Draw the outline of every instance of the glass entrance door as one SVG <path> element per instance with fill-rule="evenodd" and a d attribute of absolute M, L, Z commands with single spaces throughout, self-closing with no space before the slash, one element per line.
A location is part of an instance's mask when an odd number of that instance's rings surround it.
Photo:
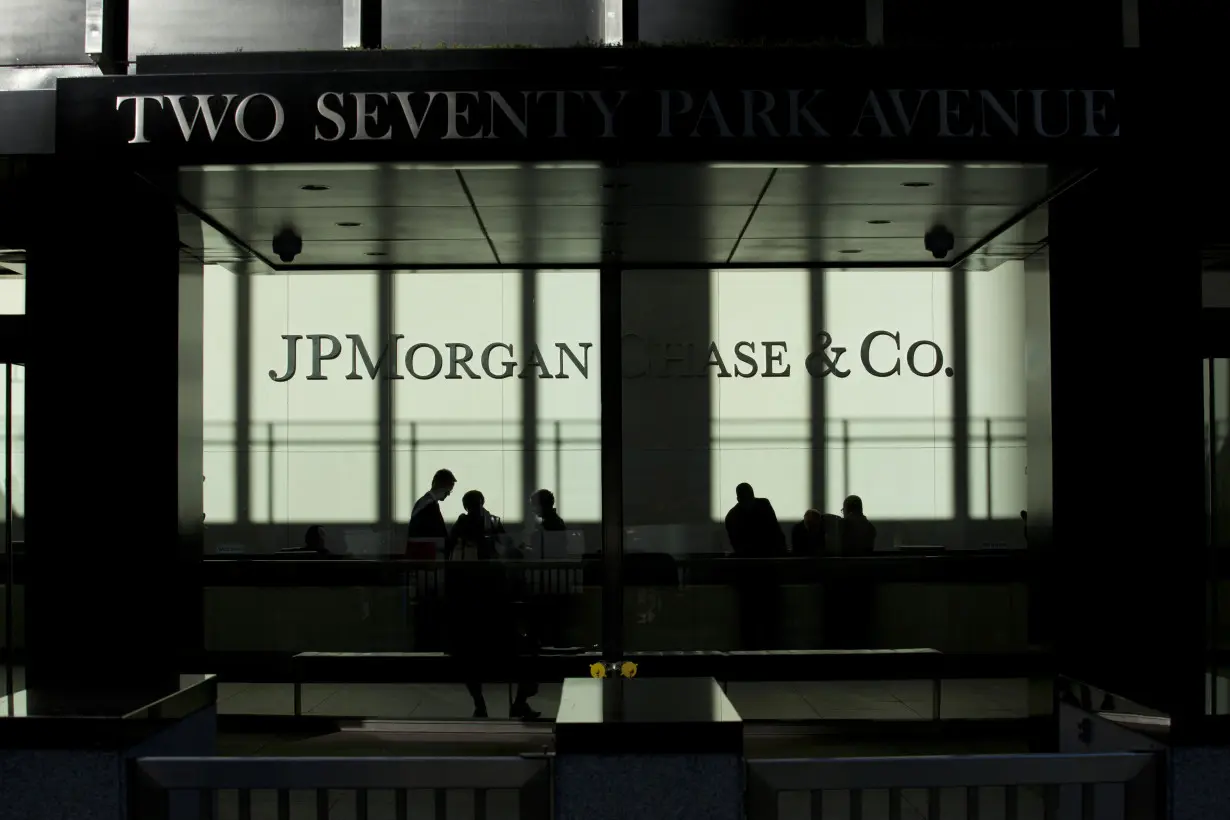
<path fill-rule="evenodd" d="M 3 587 L 3 610 L 0 615 L 3 626 L 0 648 L 3 652 L 3 678 L 0 682 L 0 698 L 3 704 L 1 713 L 10 717 L 24 713 L 24 653 L 25 645 L 23 572 L 24 568 L 25 408 L 25 365 L 5 363 L 3 367 L 4 390 L 3 411 L 3 472 L 1 476 L 0 495 L 4 504 L 3 538 L 0 542 L 0 555 L 3 559 L 0 581 Z"/>

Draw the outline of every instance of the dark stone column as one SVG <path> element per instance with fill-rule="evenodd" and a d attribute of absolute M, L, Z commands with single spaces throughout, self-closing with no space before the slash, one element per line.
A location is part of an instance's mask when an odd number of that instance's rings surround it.
<path fill-rule="evenodd" d="M 1186 201 L 1184 171 L 1163 159 L 1106 166 L 1050 206 L 1049 308 L 1052 457 L 1049 522 L 1046 515 L 1044 463 L 1034 462 L 1036 438 L 1046 434 L 1032 395 L 1029 421 L 1031 545 L 1045 560 L 1050 592 L 1030 606 L 1049 606 L 1047 617 L 1061 672 L 1172 714 L 1176 728 L 1202 711 L 1204 616 L 1203 398 L 1200 347 L 1201 269 L 1199 238 L 1173 203 Z"/>
<path fill-rule="evenodd" d="M 41 204 L 41 226 L 29 248 L 27 302 L 32 346 L 27 372 L 27 593 L 28 685 L 32 710 L 68 713 L 98 711 L 175 690 L 188 653 L 200 648 L 202 604 L 199 571 L 202 546 L 202 263 L 182 248 L 174 201 L 131 173 L 63 162 L 51 174 Z M 158 183 L 174 186 L 171 174 Z"/>

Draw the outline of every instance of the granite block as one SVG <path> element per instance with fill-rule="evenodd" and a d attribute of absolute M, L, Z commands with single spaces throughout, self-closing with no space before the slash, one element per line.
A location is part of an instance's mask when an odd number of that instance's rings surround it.
<path fill-rule="evenodd" d="M 741 756 L 728 754 L 627 755 L 562 755 L 556 758 L 556 820 L 626 820 L 633 817 L 642 820 L 743 820 L 744 767 Z"/>
<path fill-rule="evenodd" d="M 130 761 L 141 757 L 212 756 L 217 752 L 217 706 L 210 706 L 169 725 L 140 744 L 123 752 L 124 761 L 121 767 L 121 799 L 128 802 Z M 181 792 L 168 794 L 170 820 L 198 820 L 200 816 L 200 806 L 196 794 Z"/>
<path fill-rule="evenodd" d="M 126 749 L 0 749 L 0 820 L 128 820 L 128 767 L 133 758 L 149 756 L 205 756 L 213 754 L 216 747 L 216 708 L 211 706 L 177 721 L 172 721 L 137 745 Z M 197 820 L 199 807 L 190 795 L 173 795 L 170 814 L 174 820 Z M 84 746 L 89 722 L 83 722 L 81 731 Z"/>
<path fill-rule="evenodd" d="M 0 750 L 0 820 L 125 820 L 120 800 L 121 766 L 116 753 L 107 751 L 42 750 Z"/>
<path fill-rule="evenodd" d="M 1171 753 L 1171 799 L 1172 809 L 1171 820 L 1207 820 L 1230 817 L 1230 747 L 1194 747 L 1173 749 Z"/>

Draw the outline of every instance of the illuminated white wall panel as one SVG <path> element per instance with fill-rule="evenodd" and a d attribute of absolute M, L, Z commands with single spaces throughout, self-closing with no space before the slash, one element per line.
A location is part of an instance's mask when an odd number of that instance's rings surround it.
<path fill-rule="evenodd" d="M 452 469 L 459 481 L 456 493 L 442 505 L 447 520 L 461 514 L 461 494 L 474 488 L 483 492 L 490 510 L 513 521 L 520 520 L 525 506 L 520 487 L 522 441 L 521 418 L 521 378 L 491 379 L 481 372 L 477 359 L 471 364 L 481 377 L 418 379 L 407 377 L 394 382 L 393 399 L 397 443 L 393 466 L 394 511 L 397 522 L 407 522 L 415 500 L 429 489 L 432 475 L 440 468 Z M 468 345 L 478 357 L 486 346 L 499 341 L 514 346 L 511 358 L 502 350 L 492 362 L 516 359 L 521 352 L 521 272 L 413 272 L 394 275 L 394 332 L 404 335 L 402 354 L 414 343 L 426 342 L 443 349 L 448 341 Z M 494 372 L 502 373 L 502 364 L 492 363 Z"/>
<path fill-rule="evenodd" d="M 968 392 L 968 410 L 970 418 L 969 471 L 969 511 L 972 518 L 1015 518 L 1027 504 L 1025 405 L 1026 400 L 1025 343 L 1025 263 L 1011 260 L 991 271 L 966 273 Z"/>
<path fill-rule="evenodd" d="M 378 282 L 373 274 L 340 273 L 297 276 L 252 276 L 251 385 L 251 519 L 256 522 L 367 522 L 375 519 L 378 508 L 377 411 L 378 383 L 369 379 L 347 380 L 352 365 L 349 347 L 344 344 L 348 334 L 358 334 L 378 350 Z M 287 382 L 275 382 L 269 371 L 284 372 L 288 345 L 280 336 L 327 334 L 344 342 L 339 357 L 321 363 L 322 380 L 313 380 L 301 372 Z M 310 345 L 304 340 L 298 346 L 299 371 L 311 370 Z"/>
<path fill-rule="evenodd" d="M 811 498 L 810 376 L 805 362 L 816 341 L 810 338 L 808 271 L 713 271 L 708 278 L 709 327 L 727 368 L 739 366 L 732 353 L 737 342 L 755 342 L 755 357 L 763 371 L 766 341 L 785 342 L 780 366 L 791 374 L 780 378 L 708 378 L 711 473 L 709 507 L 715 521 L 732 505 L 734 485 L 745 480 L 773 502 L 784 522 L 794 521 L 811 505 L 836 513 L 846 492 L 861 494 L 873 519 L 941 522 L 954 516 L 953 379 L 943 371 L 953 360 L 952 277 L 948 271 L 827 271 L 824 324 L 835 346 L 847 348 L 838 364 L 848 378 L 826 377 L 826 485 L 820 498 Z M 349 273 L 251 277 L 251 324 L 237 325 L 240 280 L 222 267 L 208 266 L 205 281 L 205 507 L 208 524 L 296 525 L 253 547 L 270 548 L 297 541 L 307 523 L 378 523 L 378 382 L 366 376 L 353 380 L 349 333 L 362 336 L 371 355 L 379 356 L 379 274 Z M 480 489 L 493 510 L 514 524 L 524 517 L 522 395 L 525 379 L 478 377 L 415 379 L 405 370 L 404 353 L 415 343 L 468 345 L 476 355 L 496 341 L 514 347 L 511 359 L 523 364 L 522 272 L 392 273 L 391 331 L 402 336 L 392 394 L 394 449 L 390 476 L 396 524 L 403 524 L 434 471 L 445 466 L 459 475 L 459 492 L 444 505 L 447 517 L 459 515 L 461 491 Z M 1022 268 L 1016 263 L 966 277 L 970 516 L 1012 519 L 1024 505 L 1024 321 Z M 582 523 L 600 519 L 600 374 L 598 273 L 591 271 L 536 272 L 536 339 L 552 375 L 561 370 L 556 343 L 568 343 L 578 355 L 589 342 L 588 380 L 566 361 L 571 378 L 537 378 L 537 484 L 556 491 L 566 520 Z M 282 383 L 269 377 L 286 369 L 286 335 L 331 334 L 344 342 L 341 356 L 322 365 L 326 380 L 310 380 L 310 343 L 298 343 L 298 375 Z M 935 376 L 912 375 L 905 360 L 909 346 L 920 341 L 935 343 L 946 356 Z M 641 381 L 625 402 L 694 395 L 658 378 Z M 681 338 L 673 316 L 656 317 L 641 332 L 661 340 L 704 345 L 708 340 Z M 663 486 L 639 488 L 669 507 L 678 485 L 670 475 L 650 474 L 642 479 Z M 250 344 L 250 378 L 238 391 L 237 340 L 246 335 Z M 245 391 L 251 421 L 245 453 L 234 428 Z M 916 352 L 916 368 L 931 369 L 935 353 L 925 345 Z M 638 298 L 652 299 L 657 285 L 640 275 Z M 863 362 L 862 343 L 879 330 L 900 337 L 875 336 Z M 900 359 L 901 373 L 879 378 L 867 370 L 889 371 Z M 992 434 L 990 457 L 982 439 L 989 418 Z"/>
<path fill-rule="evenodd" d="M 809 322 L 809 272 L 805 270 L 771 271 L 714 270 L 711 274 L 710 300 L 713 336 L 731 378 L 720 377 L 716 368 L 710 368 L 713 448 L 712 452 L 713 518 L 720 521 L 735 502 L 734 487 L 741 482 L 751 483 L 757 494 L 769 498 L 782 520 L 800 519 L 805 510 L 821 502 L 810 498 L 810 381 L 805 368 Z M 744 348 L 765 368 L 764 342 L 785 341 L 782 370 L 789 365 L 789 376 L 744 378 L 735 377 L 733 367 L 742 366 L 734 355 L 737 343 L 754 342 L 754 348 Z"/>
<path fill-rule="evenodd" d="M 25 315 L 25 287 L 26 281 L 24 277 L 6 276 L 0 279 L 0 315 Z M 0 268 L 1 273 L 5 268 Z"/>
<path fill-rule="evenodd" d="M 555 492 L 560 513 L 566 521 L 601 521 L 601 425 L 599 333 L 599 277 L 597 271 L 542 271 L 537 273 L 536 314 L 538 344 L 554 370 L 559 371 L 558 353 L 550 353 L 558 342 L 571 344 L 576 354 L 581 357 L 580 343 L 591 343 L 588 353 L 589 379 L 578 378 L 567 361 L 568 379 L 537 380 L 539 452 L 536 465 L 539 484 Z M 561 446 L 557 455 L 557 432 Z"/>
<path fill-rule="evenodd" d="M 231 524 L 237 520 L 236 497 L 236 342 L 239 333 L 236 314 L 237 289 L 240 283 L 239 277 L 219 265 L 206 265 L 204 269 L 203 294 L 203 312 L 205 327 L 202 376 L 204 435 L 203 469 L 205 477 L 203 488 L 203 507 L 208 524 Z"/>
<path fill-rule="evenodd" d="M 939 346 L 949 360 L 952 342 L 951 279 L 949 271 L 903 270 L 899 271 L 831 270 L 825 277 L 825 326 L 835 346 L 847 348 L 838 363 L 851 374 L 845 378 L 828 377 L 825 396 L 827 440 L 827 479 L 825 512 L 839 513 L 843 496 L 848 492 L 862 496 L 868 517 L 884 520 L 944 519 L 953 516 L 952 380 L 942 370 L 934 376 L 920 377 L 907 370 L 907 350 L 918 341 L 930 341 Z M 925 346 L 917 351 L 916 367 L 926 373 L 935 365 L 934 351 Z M 899 342 L 884 335 L 871 340 L 864 363 L 862 345 L 876 330 L 899 334 Z M 880 378 L 868 371 L 890 372 L 900 363 L 900 373 Z"/>

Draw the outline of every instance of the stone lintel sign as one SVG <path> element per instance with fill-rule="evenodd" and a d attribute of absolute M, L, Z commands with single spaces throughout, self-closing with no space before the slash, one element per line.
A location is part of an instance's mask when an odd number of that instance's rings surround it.
<path fill-rule="evenodd" d="M 789 88 L 720 88 L 608 89 L 582 88 L 490 89 L 372 88 L 289 92 L 250 88 L 215 77 L 216 90 L 200 93 L 177 93 L 171 88 L 116 89 L 111 96 L 112 114 L 127 145 L 313 143 L 323 157 L 337 144 L 395 142 L 658 140 L 989 140 L 1106 140 L 1119 136 L 1118 105 L 1114 88 L 907 88 L 827 90 L 810 84 Z M 143 87 L 159 78 L 146 77 Z"/>
<path fill-rule="evenodd" d="M 467 342 L 456 341 L 434 342 L 410 340 L 398 333 L 377 345 L 357 334 L 322 334 L 282 335 L 286 355 L 281 367 L 268 370 L 268 378 L 279 383 L 301 378 L 310 381 L 346 380 L 521 379 L 590 379 L 594 343 L 583 341 L 554 341 L 525 347 L 509 341 Z M 651 378 L 783 378 L 798 375 L 844 379 L 856 373 L 877 378 L 955 376 L 939 344 L 933 340 L 903 338 L 899 331 L 875 329 L 860 336 L 856 351 L 837 344 L 826 331 L 818 334 L 809 350 L 792 350 L 785 340 L 741 340 L 730 343 L 665 340 L 629 333 L 622 337 L 622 376 L 628 379 Z"/>

